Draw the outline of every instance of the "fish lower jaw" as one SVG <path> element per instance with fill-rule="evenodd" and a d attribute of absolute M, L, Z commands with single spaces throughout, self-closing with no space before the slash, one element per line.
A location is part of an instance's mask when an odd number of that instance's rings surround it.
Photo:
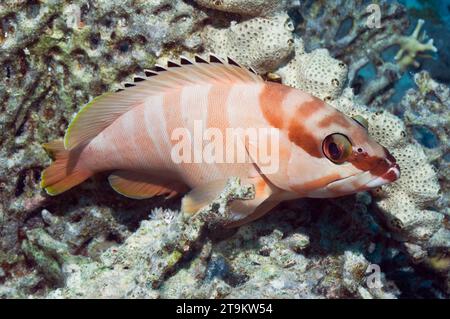
<path fill-rule="evenodd" d="M 397 180 L 400 176 L 400 168 L 398 164 L 394 164 L 381 176 L 375 178 L 367 183 L 366 186 L 368 188 L 374 188 L 387 184 L 391 183 Z"/>

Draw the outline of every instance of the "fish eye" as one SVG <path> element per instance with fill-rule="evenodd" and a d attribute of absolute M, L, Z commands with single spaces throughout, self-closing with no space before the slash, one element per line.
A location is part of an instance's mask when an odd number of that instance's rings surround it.
<path fill-rule="evenodd" d="M 341 164 L 345 162 L 352 153 L 352 145 L 348 138 L 344 135 L 339 133 L 335 133 L 327 136 L 324 140 L 322 144 L 322 149 L 325 156 L 331 161 L 337 164 Z"/>
<path fill-rule="evenodd" d="M 367 130 L 368 130 L 368 125 L 369 127 L 367 119 L 362 116 L 358 115 L 357 115 L 353 117 L 352 117 L 358 124 L 362 126 Z"/>

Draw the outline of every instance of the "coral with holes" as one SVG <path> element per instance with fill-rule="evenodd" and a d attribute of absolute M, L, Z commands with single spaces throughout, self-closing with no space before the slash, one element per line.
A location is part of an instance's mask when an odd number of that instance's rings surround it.
<path fill-rule="evenodd" d="M 395 183 L 384 186 L 376 191 L 377 205 L 384 213 L 390 228 L 401 236 L 404 240 L 423 243 L 430 239 L 442 225 L 444 215 L 436 211 L 430 211 L 426 208 L 435 205 L 438 198 L 440 189 L 437 179 L 437 175 L 425 154 L 421 146 L 407 135 L 404 123 L 397 117 L 386 111 L 373 112 L 366 107 L 354 103 L 352 91 L 347 89 L 341 97 L 331 103 L 343 112 L 351 116 L 360 115 L 367 118 L 369 125 L 369 133 L 381 144 L 388 148 L 396 159 L 401 168 L 401 178 Z"/>
<path fill-rule="evenodd" d="M 243 65 L 254 68 L 258 72 L 262 74 L 274 70 L 289 58 L 294 51 L 293 28 L 292 22 L 286 13 L 280 13 L 272 17 L 266 18 L 258 17 L 238 23 L 232 23 L 229 28 L 223 29 L 212 27 L 206 27 L 203 34 L 206 49 L 222 57 L 230 56 Z"/>
<path fill-rule="evenodd" d="M 122 225 L 112 215 L 118 211 L 107 207 L 112 195 L 97 194 L 101 204 L 97 201 L 92 208 L 88 206 L 94 203 L 75 203 L 76 199 L 65 197 L 49 202 L 48 198 L 43 197 L 38 187 L 40 170 L 48 164 L 49 160 L 42 148 L 41 143 L 61 137 L 71 118 L 81 106 L 96 96 L 119 87 L 121 82 L 147 67 L 153 66 L 155 59 L 168 51 L 197 50 L 201 43 L 198 27 L 207 17 L 205 13 L 182 1 L 93 1 L 82 0 L 69 3 L 65 1 L 7 1 L 0 3 L 0 53 L 1 74 L 0 87 L 0 131 L 9 133 L 0 135 L 0 266 L 7 268 L 24 259 L 20 252 L 20 242 L 25 228 L 43 227 L 47 225 L 38 215 L 43 206 L 58 212 L 65 230 L 57 231 L 56 237 L 74 242 L 72 248 L 83 252 L 87 242 L 117 233 L 119 238 L 126 234 Z M 78 215 L 81 220 L 71 227 L 73 215 Z M 142 216 L 137 209 L 134 216 Z M 124 201 L 116 207 L 123 207 Z M 129 207 L 137 205 L 130 203 Z"/>
<path fill-rule="evenodd" d="M 285 9 L 290 0 L 195 0 L 198 4 L 204 7 L 237 14 L 252 16 L 258 16 L 258 17 L 270 15 Z"/>
<path fill-rule="evenodd" d="M 415 263 L 419 263 L 447 276 L 450 269 L 450 265 L 447 261 L 450 242 L 450 233 L 446 225 L 446 218 L 448 214 L 442 205 L 441 189 L 438 180 L 438 175 L 431 158 L 426 155 L 422 146 L 409 135 L 404 123 L 400 119 L 388 112 L 375 112 L 352 102 L 351 93 L 347 90 L 341 98 L 333 104 L 350 115 L 361 115 L 367 117 L 371 134 L 382 144 L 387 146 L 397 160 L 401 168 L 401 178 L 395 183 L 384 186 L 374 191 L 375 202 L 381 214 L 382 224 L 386 224 L 391 232 L 391 236 L 403 244 L 402 250 L 406 252 L 410 259 Z"/>
<path fill-rule="evenodd" d="M 342 62 L 331 57 L 326 49 L 317 49 L 309 53 L 303 52 L 303 44 L 301 39 L 295 39 L 296 46 L 295 57 L 284 66 L 277 70 L 277 73 L 284 79 L 283 83 L 306 91 L 326 101 L 336 99 L 341 93 L 346 82 L 347 72 L 347 66 Z"/>
<path fill-rule="evenodd" d="M 450 140 L 449 136 L 450 118 L 450 91 L 449 87 L 433 80 L 427 72 L 420 72 L 413 77 L 418 88 L 408 90 L 398 107 L 398 112 L 403 112 L 404 121 L 407 128 L 410 133 L 425 146 L 424 150 L 430 161 L 436 165 L 442 192 L 442 198 L 441 207 L 445 208 L 448 216 L 449 212 L 450 200 Z"/>
<path fill-rule="evenodd" d="M 356 237 L 355 229 L 345 229 L 345 222 L 338 226 L 338 235 L 325 233 L 311 241 L 309 234 L 323 227 L 309 223 L 310 232 L 302 224 L 307 224 L 311 216 L 308 212 L 311 207 L 304 206 L 304 216 L 300 219 L 291 207 L 280 214 L 271 216 L 241 228 L 225 241 L 209 240 L 203 236 L 204 226 L 209 223 L 218 224 L 231 198 L 245 198 L 250 194 L 247 187 L 239 185 L 239 181 L 233 178 L 218 199 L 191 219 L 184 219 L 183 215 L 170 210 L 157 209 L 152 212 L 150 220 L 142 222 L 138 230 L 127 239 L 123 245 L 111 248 L 104 252 L 96 262 L 85 257 L 77 258 L 68 254 L 63 244 L 48 239 L 49 235 L 41 231 L 30 235 L 30 245 L 40 245 L 45 257 L 39 260 L 46 265 L 53 262 L 54 267 L 46 267 L 48 276 L 65 279 L 64 287 L 48 292 L 47 298 L 112 298 L 311 298 L 337 298 L 341 297 L 378 298 L 395 298 L 399 293 L 395 286 L 391 285 L 382 273 L 378 273 L 375 279 L 378 285 L 371 285 L 370 263 L 363 254 L 351 251 L 335 252 L 338 256 L 320 257 L 321 253 L 333 250 L 325 243 L 334 236 Z M 209 233 L 209 237 L 217 236 L 221 229 L 215 229 Z M 59 249 L 58 255 L 65 256 L 54 260 L 55 249 Z M 368 234 L 364 240 L 372 240 L 373 234 Z M 353 241 L 356 246 L 367 244 Z M 219 218 L 211 220 L 211 215 Z M 279 225 L 273 230 L 273 224 Z"/>

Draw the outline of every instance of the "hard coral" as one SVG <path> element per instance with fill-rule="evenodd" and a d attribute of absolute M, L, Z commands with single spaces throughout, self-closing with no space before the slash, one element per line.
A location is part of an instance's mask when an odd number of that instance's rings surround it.
<path fill-rule="evenodd" d="M 224 57 L 229 56 L 235 59 L 245 66 L 252 67 L 257 71 L 261 73 L 271 72 L 289 58 L 294 51 L 293 29 L 293 25 L 288 15 L 284 13 L 281 13 L 269 18 L 262 18 L 258 17 L 238 23 L 232 23 L 230 27 L 226 29 L 218 29 L 214 27 L 207 27 L 203 32 L 203 36 L 207 50 Z"/>
<path fill-rule="evenodd" d="M 347 66 L 342 62 L 332 58 L 326 49 L 317 49 L 308 54 L 304 52 L 302 40 L 297 38 L 295 41 L 296 45 L 295 53 L 295 57 L 284 66 L 277 70 L 277 73 L 284 78 L 284 84 L 299 88 L 327 101 L 333 99 L 337 98 L 340 94 L 346 82 L 347 72 Z"/>
<path fill-rule="evenodd" d="M 206 298 L 243 297 L 354 297 L 365 298 L 398 296 L 387 286 L 371 289 L 366 282 L 369 260 L 381 263 L 386 255 L 390 265 L 403 247 L 414 261 L 428 259 L 427 263 L 442 272 L 448 269 L 447 259 L 437 254 L 430 256 L 430 249 L 448 249 L 450 234 L 440 213 L 436 212 L 448 203 L 448 163 L 444 159 L 448 151 L 448 90 L 421 74 L 416 80 L 421 89 L 410 91 L 400 105 L 405 107 L 405 124 L 395 115 L 360 105 L 356 101 L 384 100 L 391 92 L 386 91 L 401 73 L 400 64 L 383 62 L 382 53 L 389 45 L 398 44 L 408 25 L 403 7 L 382 2 L 382 28 L 366 28 L 365 1 L 356 1 L 350 5 L 344 2 L 302 1 L 299 10 L 290 10 L 289 15 L 299 23 L 297 30 L 287 14 L 288 1 L 254 0 L 197 1 L 200 7 L 184 1 L 98 2 L 81 0 L 72 4 L 61 1 L 28 5 L 27 1 L 6 1 L 0 5 L 0 43 L 4 82 L 0 82 L 0 127 L 11 133 L 0 136 L 0 206 L 0 270 L 0 296 L 22 296 L 47 292 L 41 287 L 65 281 L 65 286 L 51 293 L 50 297 L 199 297 Z M 209 206 L 194 220 L 187 221 L 174 209 L 158 209 L 130 236 L 140 220 L 148 217 L 149 205 L 162 206 L 160 199 L 135 203 L 108 193 L 106 185 L 85 185 L 59 198 L 46 198 L 37 188 L 39 172 L 48 160 L 39 143 L 61 136 L 72 114 L 92 97 L 120 86 L 121 81 L 144 68 L 182 53 L 187 55 L 213 50 L 217 55 L 234 57 L 239 63 L 256 68 L 260 73 L 277 72 L 285 83 L 306 90 L 328 101 L 348 115 L 362 115 L 368 119 L 370 133 L 396 156 L 402 169 L 402 177 L 397 183 L 380 189 L 373 200 L 368 193 L 327 201 L 306 200 L 283 204 L 275 213 L 241 228 L 234 234 L 219 242 L 203 237 L 214 222 L 226 217 L 227 210 Z M 425 126 L 439 138 L 439 147 L 425 149 L 413 140 L 418 126 Z M 382 80 L 358 87 L 358 70 L 371 63 Z M 248 189 L 236 195 L 229 189 L 217 203 L 219 208 L 234 196 L 249 195 Z M 438 174 L 445 197 L 437 200 L 439 187 L 429 161 L 440 168 Z M 358 90 L 356 98 L 346 86 L 347 65 L 350 69 L 350 85 Z M 400 59 L 411 56 L 415 51 L 403 50 Z M 30 280 L 21 280 L 15 271 L 29 276 Z M 210 237 L 223 236 L 216 227 Z M 89 257 L 72 258 L 71 254 L 83 254 Z M 239 12 L 233 9 L 237 3 L 243 4 Z M 380 216 L 389 227 L 381 227 Z M 407 261 L 397 267 L 410 267 Z M 40 273 L 28 267 L 30 262 Z M 217 9 L 204 11 L 201 6 Z"/>
<path fill-rule="evenodd" d="M 220 0 L 195 0 L 198 4 L 204 7 L 218 10 L 222 11 L 251 16 L 266 16 L 278 11 L 286 6 L 286 0 Z"/>
<path fill-rule="evenodd" d="M 450 150 L 450 140 L 449 136 L 450 118 L 450 90 L 448 86 L 435 82 L 426 71 L 415 74 L 414 79 L 418 89 L 409 89 L 399 105 L 396 111 L 403 114 L 407 130 L 419 140 L 422 144 L 427 145 L 423 149 L 430 160 L 437 168 L 440 183 L 442 188 L 441 207 L 446 208 L 447 214 L 450 214 L 449 208 L 450 198 L 450 162 L 449 158 Z M 430 138 L 433 142 L 429 142 Z"/>
<path fill-rule="evenodd" d="M 298 22 L 297 29 L 305 44 L 306 49 L 327 48 L 332 56 L 340 60 L 349 66 L 348 85 L 354 88 L 359 101 L 363 103 L 370 103 L 376 100 L 380 105 L 395 93 L 391 88 L 394 83 L 399 80 L 409 65 L 417 65 L 417 57 L 422 54 L 436 51 L 431 39 L 424 43 L 426 34 L 420 32 L 423 22 L 419 21 L 411 36 L 404 35 L 407 31 L 409 24 L 408 16 L 404 7 L 398 4 L 385 1 L 378 1 L 371 3 L 364 1 L 309 1 L 303 1 L 295 13 Z M 393 48 L 398 50 L 396 59 L 391 64 L 388 51 Z M 363 77 L 360 73 L 366 68 L 372 69 L 374 74 L 368 77 Z M 379 17 L 379 26 L 375 22 Z"/>
<path fill-rule="evenodd" d="M 401 168 L 401 177 L 397 182 L 382 187 L 377 193 L 380 198 L 376 204 L 381 208 L 388 218 L 388 223 L 393 230 L 399 232 L 408 239 L 414 241 L 423 241 L 429 239 L 438 229 L 443 218 L 441 214 L 423 209 L 438 199 L 440 190 L 436 173 L 426 157 L 422 148 L 407 135 L 404 123 L 397 117 L 386 111 L 376 112 L 352 102 L 352 92 L 347 89 L 342 97 L 331 103 L 343 112 L 351 116 L 360 115 L 367 118 L 369 125 L 369 132 L 378 142 L 388 148 L 397 160 Z"/>
<path fill-rule="evenodd" d="M 0 135 L 0 200 L 1 204 L 0 249 L 16 258 L 0 256 L 0 265 L 20 260 L 20 235 L 25 223 L 30 227 L 41 227 L 43 222 L 34 216 L 39 215 L 39 208 L 48 203 L 48 198 L 42 200 L 39 188 L 39 172 L 49 161 L 40 144 L 61 137 L 74 113 L 92 98 L 105 92 L 119 87 L 123 80 L 144 68 L 152 67 L 156 58 L 168 50 L 179 51 L 196 51 L 201 41 L 197 26 L 207 18 L 205 13 L 182 1 L 94 1 L 82 0 L 71 3 L 64 1 L 7 1 L 0 3 L 0 79 L 0 131 L 5 133 Z M 68 216 L 82 212 L 84 203 L 79 203 L 76 209 L 67 205 L 68 200 L 59 198 L 52 202 L 59 215 L 67 214 L 62 220 L 67 222 Z M 79 217 L 85 220 L 77 231 L 84 233 L 72 236 L 85 239 L 99 236 L 99 231 L 88 227 L 91 214 Z"/>
<path fill-rule="evenodd" d="M 327 51 L 316 50 L 311 53 L 304 53 L 302 43 L 297 41 L 298 54 L 291 60 L 287 66 L 281 68 L 279 73 L 282 77 L 283 82 L 304 90 L 323 99 L 326 97 L 329 102 L 341 111 L 350 116 L 360 115 L 367 118 L 369 125 L 369 133 L 381 144 L 388 148 L 397 159 L 402 171 L 402 176 L 398 182 L 384 187 L 376 193 L 380 198 L 377 202 L 378 207 L 384 212 L 390 228 L 404 240 L 415 242 L 426 242 L 442 227 L 443 215 L 437 212 L 425 208 L 435 203 L 439 196 L 439 186 L 436 173 L 429 162 L 422 148 L 408 136 L 405 125 L 397 116 L 385 111 L 374 111 L 357 103 L 351 89 L 347 89 L 340 95 L 342 86 L 320 85 L 324 80 L 324 74 L 320 75 L 320 69 L 339 79 L 339 84 L 344 83 L 347 75 L 345 67 L 340 67 L 340 61 L 330 58 Z M 311 72 L 302 72 L 306 68 Z M 291 72 L 296 69 L 301 72 Z M 319 71 L 317 65 L 321 65 Z M 308 63 L 304 62 L 309 58 Z"/>
<path fill-rule="evenodd" d="M 433 52 L 437 52 L 437 48 L 433 44 L 433 39 L 429 39 L 426 43 L 422 43 L 426 38 L 426 34 L 424 33 L 421 34 L 421 29 L 425 21 L 420 18 L 411 36 L 405 36 L 399 37 L 396 41 L 400 48 L 395 58 L 400 68 L 403 72 L 408 66 L 412 65 L 419 68 L 420 64 L 416 60 L 419 55 L 429 51 Z"/>

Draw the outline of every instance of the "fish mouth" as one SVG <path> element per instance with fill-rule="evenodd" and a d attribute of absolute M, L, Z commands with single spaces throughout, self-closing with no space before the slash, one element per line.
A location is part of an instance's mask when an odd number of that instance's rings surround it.
<path fill-rule="evenodd" d="M 400 176 L 400 168 L 398 164 L 394 162 L 388 168 L 381 176 L 378 176 L 373 179 L 364 185 L 368 188 L 375 188 L 396 181 Z"/>
<path fill-rule="evenodd" d="M 359 173 L 334 181 L 327 185 L 326 189 L 333 192 L 336 192 L 336 196 L 340 196 L 368 190 L 396 181 L 400 176 L 400 166 L 395 162 L 390 162 L 386 159 L 384 163 L 379 164 L 373 169 Z M 375 171 L 379 174 L 374 174 L 373 171 Z"/>

